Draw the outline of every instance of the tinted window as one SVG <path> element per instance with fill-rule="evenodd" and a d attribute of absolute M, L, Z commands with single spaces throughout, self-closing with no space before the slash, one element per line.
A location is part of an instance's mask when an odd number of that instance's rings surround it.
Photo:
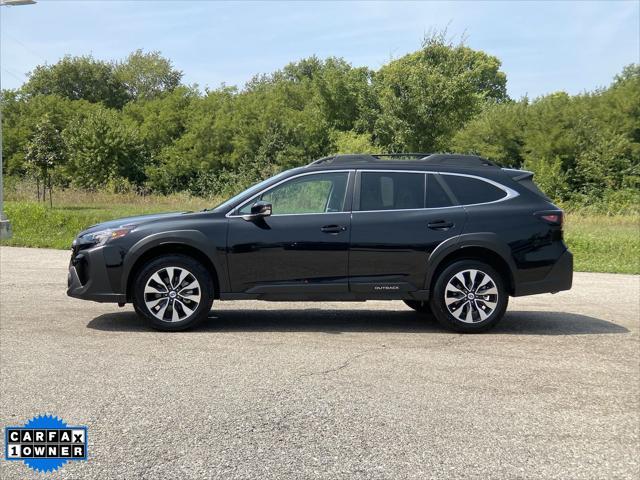
<path fill-rule="evenodd" d="M 360 188 L 360 210 L 386 210 L 407 209 L 424 208 L 424 189 L 425 175 L 420 173 L 373 172 L 362 172 Z"/>
<path fill-rule="evenodd" d="M 442 175 L 441 178 L 443 178 L 461 204 L 465 205 L 490 202 L 498 200 L 506 196 L 505 191 L 486 182 L 478 179 L 455 175 Z"/>
<path fill-rule="evenodd" d="M 243 207 L 240 212 L 242 214 L 249 213 L 252 205 L 258 200 L 263 200 L 272 204 L 272 214 L 293 214 L 338 212 L 343 211 L 348 177 L 348 172 L 335 172 L 302 176 L 283 183 L 269 190 Z"/>
<path fill-rule="evenodd" d="M 445 191 L 437 179 L 435 175 L 428 175 L 427 188 L 427 208 L 435 208 L 451 206 L 452 204 L 451 200 L 449 196 Z"/>

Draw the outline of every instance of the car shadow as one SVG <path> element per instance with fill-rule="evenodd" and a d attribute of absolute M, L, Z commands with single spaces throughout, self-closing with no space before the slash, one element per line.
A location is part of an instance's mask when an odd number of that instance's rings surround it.
<path fill-rule="evenodd" d="M 360 310 L 326 310 L 315 308 L 311 309 L 279 310 L 227 310 L 211 311 L 208 320 L 193 330 L 197 332 L 316 332 L 336 334 L 348 332 L 451 333 L 439 325 L 433 318 L 410 311 Z M 560 312 L 549 312 L 513 311 L 507 313 L 503 319 L 489 334 L 544 335 L 620 334 L 630 332 L 627 328 L 605 320 L 580 314 Z M 100 315 L 89 322 L 87 328 L 104 331 L 143 332 L 152 330 L 134 312 L 123 311 Z"/>

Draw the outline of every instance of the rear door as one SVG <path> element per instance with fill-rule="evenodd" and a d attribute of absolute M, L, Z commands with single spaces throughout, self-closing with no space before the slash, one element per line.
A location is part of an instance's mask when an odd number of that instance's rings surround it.
<path fill-rule="evenodd" d="M 443 241 L 461 233 L 467 215 L 462 207 L 453 205 L 453 200 L 445 190 L 437 175 L 418 171 L 359 170 L 356 174 L 356 193 L 354 201 L 351 225 L 351 240 L 349 256 L 349 284 L 351 292 L 365 294 L 372 297 L 401 298 L 409 291 L 423 290 L 426 275 L 427 260 L 432 251 Z"/>

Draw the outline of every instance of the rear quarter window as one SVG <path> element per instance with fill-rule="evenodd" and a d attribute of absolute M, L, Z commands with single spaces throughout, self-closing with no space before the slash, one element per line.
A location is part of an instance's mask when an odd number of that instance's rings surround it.
<path fill-rule="evenodd" d="M 507 196 L 505 191 L 489 183 L 479 179 L 464 176 L 454 175 L 441 175 L 455 196 L 462 205 L 467 205 L 492 202 L 499 200 Z"/>

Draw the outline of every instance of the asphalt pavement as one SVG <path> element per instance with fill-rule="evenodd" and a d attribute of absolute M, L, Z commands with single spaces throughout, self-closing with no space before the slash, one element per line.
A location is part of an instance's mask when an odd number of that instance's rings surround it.
<path fill-rule="evenodd" d="M 36 414 L 54 414 L 70 424 L 88 426 L 89 460 L 69 462 L 54 474 L 38 475 L 21 462 L 0 461 L 1 479 L 197 479 L 202 478 L 311 479 L 498 478 L 619 479 L 640 477 L 640 276 L 576 273 L 572 291 L 512 299 L 505 319 L 490 333 L 474 335 L 453 334 L 409 309 L 402 302 L 324 303 L 215 302 L 209 321 L 194 332 L 162 333 L 149 330 L 130 308 L 82 301 L 65 296 L 69 251 L 1 247 L 0 256 L 0 427 L 22 424 Z"/>

